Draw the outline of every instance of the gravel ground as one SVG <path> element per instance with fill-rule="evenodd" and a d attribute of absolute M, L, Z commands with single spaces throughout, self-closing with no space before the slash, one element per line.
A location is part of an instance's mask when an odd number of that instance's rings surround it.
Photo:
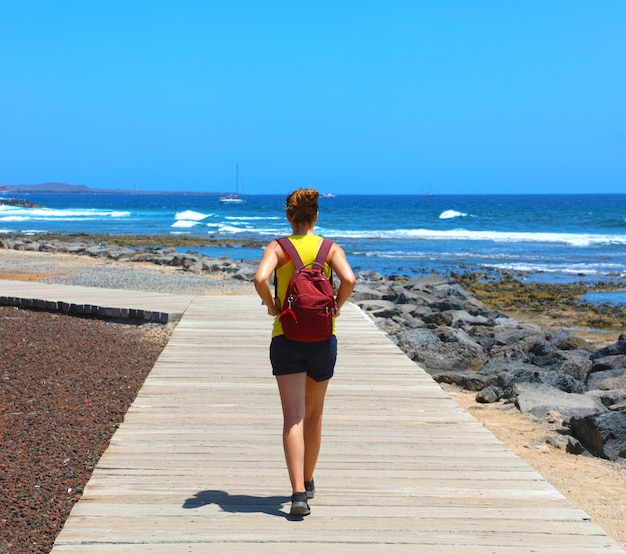
<path fill-rule="evenodd" d="M 79 498 L 97 462 L 166 343 L 171 329 L 159 324 L 133 325 L 4 307 L 0 307 L 0 438 L 2 445 L 0 452 L 0 552 L 21 553 L 49 552 L 73 505 Z"/>
<path fill-rule="evenodd" d="M 35 279 L 46 283 L 129 290 L 140 290 L 167 293 L 184 294 L 233 293 L 254 293 L 253 285 L 249 282 L 226 278 L 221 274 L 206 274 L 198 275 L 175 268 L 142 263 L 118 262 L 110 260 L 65 254 L 46 254 L 0 249 L 0 271 L 6 278 L 21 279 Z"/>

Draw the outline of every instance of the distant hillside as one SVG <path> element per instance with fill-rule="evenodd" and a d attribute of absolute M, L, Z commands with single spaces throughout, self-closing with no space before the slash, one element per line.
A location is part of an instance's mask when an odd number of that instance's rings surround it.
<path fill-rule="evenodd" d="M 0 193 L 26 193 L 30 192 L 35 193 L 49 192 L 58 193 L 75 193 L 96 192 L 95 190 L 83 185 L 74 185 L 50 182 L 36 185 L 0 185 Z"/>
<path fill-rule="evenodd" d="M 11 194 L 32 193 L 68 193 L 87 194 L 91 193 L 104 194 L 131 194 L 135 195 L 140 194 L 169 194 L 187 192 L 178 190 L 172 191 L 159 191 L 135 189 L 134 190 L 116 189 L 99 189 L 93 188 L 83 185 L 72 185 L 64 183 L 49 182 L 35 185 L 4 185 L 0 184 L 0 195 L 6 196 Z M 226 192 L 216 191 L 202 191 L 200 194 L 221 195 L 226 194 Z"/>

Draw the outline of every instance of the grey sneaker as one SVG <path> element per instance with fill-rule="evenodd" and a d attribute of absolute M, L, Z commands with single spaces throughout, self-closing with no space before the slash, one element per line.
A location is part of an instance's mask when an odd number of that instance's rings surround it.
<path fill-rule="evenodd" d="M 311 511 L 307 501 L 308 499 L 306 491 L 301 493 L 294 493 L 291 498 L 292 505 L 291 503 L 290 515 L 299 516 L 304 516 L 309 515 Z"/>
<path fill-rule="evenodd" d="M 308 499 L 313 499 L 315 496 L 315 485 L 313 480 L 309 482 L 305 482 L 305 487 Z"/>

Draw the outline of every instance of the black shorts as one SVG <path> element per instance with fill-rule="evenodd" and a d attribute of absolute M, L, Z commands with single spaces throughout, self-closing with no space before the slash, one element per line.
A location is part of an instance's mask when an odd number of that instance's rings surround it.
<path fill-rule="evenodd" d="M 333 376 L 337 355 L 337 338 L 333 336 L 327 340 L 319 342 L 300 342 L 289 340 L 283 334 L 272 338 L 270 346 L 270 359 L 274 376 L 294 374 L 306 372 L 308 376 L 318 382 L 328 380 Z"/>

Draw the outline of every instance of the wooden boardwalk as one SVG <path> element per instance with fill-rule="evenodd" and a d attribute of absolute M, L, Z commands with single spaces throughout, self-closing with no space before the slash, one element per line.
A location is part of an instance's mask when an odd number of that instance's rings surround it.
<path fill-rule="evenodd" d="M 300 520 L 288 517 L 290 490 L 282 452 L 280 402 L 267 357 L 270 320 L 255 296 L 199 296 L 179 303 L 185 313 L 98 466 L 54 545 L 53 554 L 113 552 L 197 553 L 214 552 L 301 552 L 350 553 L 354 552 L 495 553 L 610 553 L 625 552 L 592 521 L 458 405 L 428 375 L 406 357 L 357 307 L 347 305 L 339 322 L 339 362 L 327 397 L 324 439 L 316 476 L 317 496 L 312 502 L 312 515 Z M 134 302 L 133 295 L 116 295 L 117 302 Z M 91 289 L 94 297 L 103 293 L 98 289 Z M 58 294 L 52 286 L 46 294 Z"/>

